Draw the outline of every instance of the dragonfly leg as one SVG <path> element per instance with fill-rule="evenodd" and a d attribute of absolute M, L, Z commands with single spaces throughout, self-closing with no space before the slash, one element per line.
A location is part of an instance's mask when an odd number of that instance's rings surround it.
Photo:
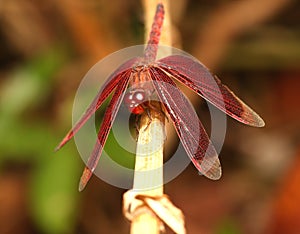
<path fill-rule="evenodd" d="M 140 125 L 139 125 L 141 117 L 141 115 L 136 115 L 135 119 L 136 117 L 135 123 L 136 137 L 136 139 L 139 134 Z"/>
<path fill-rule="evenodd" d="M 150 108 L 158 112 L 166 119 L 167 119 L 168 123 L 169 122 L 168 115 L 167 117 L 165 110 L 164 112 L 164 108 L 161 102 L 155 102 L 160 104 L 158 105 L 160 106 L 154 105 L 150 102 L 148 104 L 149 108 Z"/>
<path fill-rule="evenodd" d="M 141 120 L 142 114 L 146 114 L 148 118 L 147 122 L 145 122 L 143 123 L 144 127 L 144 130 L 147 130 L 151 123 L 153 119 L 153 111 L 156 112 L 161 116 L 160 119 L 166 119 L 169 121 L 168 117 L 167 116 L 161 103 L 159 102 L 149 102 L 151 101 L 147 102 L 139 105 L 143 106 L 142 107 L 144 111 L 144 113 L 136 115 L 136 121 L 135 123 L 136 133 L 139 134 L 139 132 L 142 126 Z M 157 114 L 155 114 L 155 115 L 157 119 Z"/>
<path fill-rule="evenodd" d="M 136 131 L 137 139 L 141 128 L 141 119 L 142 115 L 140 114 L 138 115 L 136 115 L 135 127 Z M 152 120 L 152 119 L 149 108 L 146 108 L 145 111 L 149 119 L 149 121 L 148 121 L 146 126 L 144 130 L 148 130 L 147 129 L 149 126 Z"/>

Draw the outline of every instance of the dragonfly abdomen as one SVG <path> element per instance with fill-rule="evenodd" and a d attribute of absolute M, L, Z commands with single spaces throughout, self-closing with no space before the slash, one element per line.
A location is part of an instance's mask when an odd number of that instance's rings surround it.
<path fill-rule="evenodd" d="M 161 30 L 163 24 L 164 16 L 164 8 L 162 4 L 161 3 L 157 5 L 157 7 L 155 15 L 150 34 L 146 49 L 145 50 L 145 59 L 149 61 L 155 61 L 158 48 L 159 40 L 160 40 Z"/>

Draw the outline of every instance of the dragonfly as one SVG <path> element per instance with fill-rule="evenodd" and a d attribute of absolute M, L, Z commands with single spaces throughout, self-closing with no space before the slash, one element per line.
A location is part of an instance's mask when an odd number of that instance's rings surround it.
<path fill-rule="evenodd" d="M 261 127 L 265 125 L 263 119 L 240 99 L 202 64 L 195 59 L 184 55 L 170 55 L 156 61 L 158 46 L 164 18 L 164 7 L 161 2 L 157 6 L 148 42 L 145 48 L 143 56 L 132 58 L 125 62 L 114 71 L 108 78 L 93 100 L 87 108 L 84 114 L 67 134 L 56 148 L 57 151 L 68 142 L 100 107 L 107 98 L 112 94 L 112 97 L 105 111 L 104 115 L 93 150 L 87 162 L 80 180 L 79 187 L 79 191 L 83 190 L 91 177 L 97 165 L 101 155 L 109 133 L 118 111 L 123 100 L 131 113 L 140 115 L 151 108 L 150 99 L 154 92 L 157 95 L 166 115 L 170 118 L 175 128 L 179 138 L 187 154 L 194 165 L 199 172 L 210 179 L 216 180 L 220 178 L 221 174 L 221 167 L 218 155 L 211 141 L 202 124 L 190 103 L 177 86 L 174 80 L 176 80 L 184 85 L 225 113 L 238 121 L 250 126 Z M 125 93 L 128 87 L 133 87 L 130 92 Z"/>

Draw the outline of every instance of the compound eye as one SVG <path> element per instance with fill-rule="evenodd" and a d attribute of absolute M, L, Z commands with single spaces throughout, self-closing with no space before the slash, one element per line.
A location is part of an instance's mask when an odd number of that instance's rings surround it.
<path fill-rule="evenodd" d="M 139 103 L 139 104 L 143 102 L 145 99 L 145 93 L 142 91 L 138 91 L 134 93 L 132 97 L 132 99 L 135 103 Z"/>
<path fill-rule="evenodd" d="M 141 114 L 144 110 L 144 109 L 141 104 L 145 101 L 145 92 L 142 90 L 135 90 L 134 92 L 128 93 L 125 95 L 124 99 L 125 103 L 130 111 L 135 114 Z"/>
<path fill-rule="evenodd" d="M 124 100 L 126 104 L 129 108 L 133 108 L 136 107 L 145 101 L 145 92 L 142 90 L 136 90 L 135 92 L 127 93 L 124 98 Z"/>

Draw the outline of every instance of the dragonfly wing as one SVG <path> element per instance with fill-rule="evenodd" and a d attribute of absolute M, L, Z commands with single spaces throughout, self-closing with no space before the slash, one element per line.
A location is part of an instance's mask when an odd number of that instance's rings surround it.
<path fill-rule="evenodd" d="M 206 67 L 198 61 L 186 56 L 180 55 L 173 55 L 164 58 L 158 61 L 158 66 L 162 68 L 165 72 L 196 92 L 198 94 L 221 110 L 233 118 L 245 124 L 257 127 L 263 127 L 265 124 L 261 117 L 248 106 L 241 100 L 226 86 L 222 84 L 220 80 L 216 77 L 214 77 Z"/>
<path fill-rule="evenodd" d="M 106 99 L 112 92 L 120 81 L 129 68 L 131 68 L 138 59 L 139 58 L 134 58 L 129 60 L 123 64 L 115 71 L 110 75 L 106 82 L 99 91 L 94 99 L 85 112 L 82 116 L 74 126 L 67 134 L 64 138 L 56 148 L 56 152 L 58 150 L 68 142 L 78 131 L 95 112 L 96 112 Z"/>
<path fill-rule="evenodd" d="M 180 139 L 188 155 L 195 166 L 202 174 L 211 179 L 219 179 L 221 175 L 221 168 L 217 153 L 192 106 L 188 100 L 176 86 L 176 85 L 168 75 L 168 74 L 158 68 L 151 68 L 150 71 L 154 86 L 160 99 L 171 118 Z"/>
<path fill-rule="evenodd" d="M 97 139 L 92 153 L 88 160 L 87 164 L 82 175 L 79 186 L 79 190 L 82 191 L 86 185 L 93 173 L 96 167 L 101 155 L 110 130 L 124 96 L 126 87 L 127 87 L 129 79 L 131 75 L 131 69 L 119 75 L 120 77 L 117 86 L 110 102 L 105 112 L 102 123 L 99 130 Z"/>

